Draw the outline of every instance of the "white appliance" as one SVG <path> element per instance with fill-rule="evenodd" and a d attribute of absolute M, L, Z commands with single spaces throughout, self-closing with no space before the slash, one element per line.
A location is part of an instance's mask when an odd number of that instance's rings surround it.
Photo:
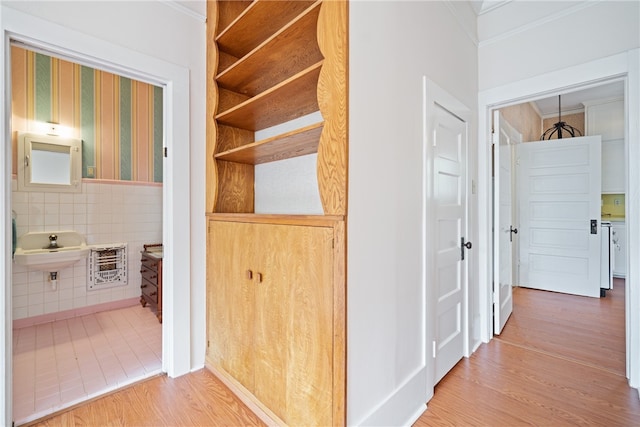
<path fill-rule="evenodd" d="M 614 246 L 611 222 L 609 221 L 601 221 L 601 281 L 600 279 L 601 287 L 601 297 L 605 295 L 605 291 L 613 288 L 613 277 L 614 255 Z"/>

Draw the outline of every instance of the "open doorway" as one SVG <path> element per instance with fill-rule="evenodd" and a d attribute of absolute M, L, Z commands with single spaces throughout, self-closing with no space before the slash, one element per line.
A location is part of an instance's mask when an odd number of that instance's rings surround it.
<path fill-rule="evenodd" d="M 490 125 L 489 113 L 491 110 L 573 91 L 582 88 L 598 86 L 614 80 L 621 79 L 625 82 L 625 116 L 630 117 L 637 113 L 639 101 L 638 97 L 631 88 L 638 84 L 638 70 L 629 59 L 637 57 L 637 52 L 633 51 L 613 57 L 595 61 L 574 67 L 570 70 L 563 70 L 546 74 L 480 93 L 480 135 L 489 135 Z M 630 298 L 637 286 L 635 266 L 628 264 L 625 291 L 626 318 L 625 322 L 626 338 L 626 375 L 632 387 L 637 387 L 638 381 L 637 367 L 633 364 L 638 352 L 638 343 L 633 334 L 634 325 L 637 317 L 638 301 Z M 482 235 L 486 236 L 490 242 L 491 230 L 488 226 L 491 221 L 492 210 L 489 203 L 482 201 L 482 194 L 491 195 L 491 169 L 490 146 L 482 138 L 479 160 L 479 186 Z M 637 190 L 636 171 L 628 167 L 638 155 L 638 147 L 632 140 L 639 132 L 637 123 L 627 121 L 625 130 L 626 142 L 624 151 L 628 174 L 626 182 L 627 194 Z M 481 271 L 481 291 L 485 296 L 486 306 L 481 306 L 481 316 L 486 320 L 483 341 L 491 340 L 493 322 L 490 309 L 493 305 L 493 296 L 491 291 L 492 271 Z M 626 218 L 633 218 L 638 208 L 637 203 L 631 201 L 626 204 Z M 634 252 L 636 243 L 628 239 L 630 252 Z M 487 253 L 487 265 L 494 257 L 490 249 Z M 485 255 L 481 254 L 481 266 L 483 259 Z M 631 229 L 636 226 L 631 222 Z M 627 228 L 627 236 L 631 232 Z"/>
<path fill-rule="evenodd" d="M 70 265 L 57 267 L 54 280 L 34 265 L 23 265 L 24 256 L 16 255 L 12 273 L 13 361 L 13 400 L 14 420 L 19 425 L 149 376 L 162 372 L 162 328 L 155 316 L 161 319 L 161 285 L 161 256 L 152 274 L 145 275 L 140 254 L 148 246 L 162 243 L 162 185 L 163 111 L 162 88 L 62 59 L 16 43 L 11 47 L 12 139 L 13 171 L 9 171 L 12 190 L 12 220 L 15 240 L 18 246 L 36 233 L 60 235 L 65 230 L 71 230 L 84 237 L 90 249 L 86 257 Z M 20 185 L 24 172 L 17 166 L 29 160 L 19 156 L 22 134 L 38 135 L 46 132 L 51 141 L 73 139 L 81 140 L 82 179 L 76 192 L 70 193 L 54 186 L 28 191 Z M 150 297 L 156 304 L 146 304 Z"/>
<path fill-rule="evenodd" d="M 623 376 L 625 372 L 624 308 L 626 271 L 623 242 L 610 241 L 610 221 L 624 228 L 626 175 L 623 152 L 625 136 L 624 101 L 624 85 L 622 80 L 563 94 L 562 113 L 558 111 L 558 96 L 500 108 L 493 118 L 494 135 L 500 132 L 501 140 L 494 148 L 494 173 L 495 186 L 500 189 L 493 211 L 501 223 L 497 225 L 496 244 L 495 269 L 501 300 L 511 299 L 511 286 L 523 286 L 513 292 L 513 324 L 507 337 L 499 337 L 523 345 L 530 339 L 536 341 L 534 335 L 518 329 L 522 335 L 513 332 L 515 328 L 526 328 L 521 319 L 533 319 L 537 316 L 527 311 L 542 297 L 536 289 L 544 289 L 571 295 L 589 295 L 597 300 L 580 302 L 582 297 L 572 299 L 558 295 L 558 300 L 585 310 L 573 318 L 562 319 L 562 314 L 571 310 L 567 307 L 553 316 L 553 310 L 546 314 L 560 322 L 586 323 L 592 321 L 591 336 L 594 342 L 608 343 L 600 353 L 610 355 L 604 359 L 597 352 L 591 353 L 593 365 L 609 366 Z M 587 166 L 589 161 L 574 153 L 569 160 L 560 158 L 563 152 L 580 150 L 594 134 L 601 138 L 602 155 L 591 153 L 602 172 L 581 174 L 586 181 L 579 191 L 574 188 L 579 183 L 575 161 Z M 575 129 L 575 139 L 565 133 L 564 138 L 558 141 L 541 140 L 541 134 L 561 120 Z M 568 336 L 558 340 L 550 336 L 535 342 L 550 352 L 562 353 L 563 343 L 571 342 Z M 594 215 L 582 211 L 571 213 L 570 207 L 582 199 L 592 200 Z M 534 153 L 538 158 L 533 187 L 529 176 L 517 173 L 531 163 Z M 561 266 L 556 262 L 550 272 L 537 258 L 542 256 L 553 257 L 554 261 L 562 260 Z M 585 267 L 576 272 L 568 270 L 570 262 L 581 262 Z M 533 228 L 528 224 L 537 214 L 546 221 Z M 598 227 L 590 233 L 588 225 L 591 217 L 597 218 Z M 620 258 L 617 272 L 610 263 L 615 254 Z M 521 274 L 521 260 L 525 269 L 536 267 L 532 274 Z M 505 322 L 502 306 L 495 321 Z M 552 176 L 554 186 L 543 185 L 548 176 Z M 522 262 L 519 253 L 531 255 Z M 542 210 L 544 206 L 555 206 L 552 211 Z M 502 328 L 494 326 L 494 332 L 500 335 Z M 589 253 L 588 239 L 594 240 Z M 606 329 L 606 325 L 615 326 L 616 330 Z M 583 221 L 577 218 L 582 214 L 587 215 Z M 503 283 L 507 283 L 510 289 L 504 289 Z M 563 306 L 559 302 L 554 311 Z M 603 300 L 609 294 L 611 301 Z"/>
<path fill-rule="evenodd" d="M 176 284 L 190 284 L 190 223 L 189 182 L 188 175 L 182 171 L 189 171 L 189 149 L 181 149 L 189 146 L 189 73 L 187 69 L 127 48 L 115 45 L 36 18 L 8 8 L 2 8 L 2 27 L 5 41 L 2 48 L 5 93 L 10 94 L 10 64 L 8 48 L 12 39 L 85 65 L 108 70 L 163 87 L 164 147 L 170 154 L 163 157 L 163 240 L 164 245 L 163 282 L 162 371 L 171 376 L 178 376 L 189 372 L 192 366 L 191 301 L 191 290 L 189 286 L 181 286 L 180 292 L 175 291 Z M 0 378 L 1 407 L 0 413 L 5 414 L 4 423 L 9 425 L 13 422 L 11 378 L 12 366 L 12 313 L 8 308 L 3 317 L 3 344 L 0 354 L 2 362 L 2 374 Z M 0 251 L 2 255 L 4 281 L 3 304 L 7 308 L 12 305 L 6 303 L 12 300 L 11 279 L 11 183 L 6 173 L 1 175 L 0 184 L 5 190 L 1 213 L 5 226 L 0 229 L 5 246 Z M 1 116 L 7 118 L 0 123 L 0 130 L 7 142 L 11 140 L 8 102 L 0 104 Z M 11 148 L 7 145 L 0 156 L 7 169 L 11 168 Z"/>

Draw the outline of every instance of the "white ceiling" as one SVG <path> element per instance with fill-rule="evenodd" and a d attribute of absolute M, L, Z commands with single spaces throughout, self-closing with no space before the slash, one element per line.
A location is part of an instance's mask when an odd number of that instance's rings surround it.
<path fill-rule="evenodd" d="M 590 88 L 563 94 L 561 94 L 561 106 L 563 112 L 567 111 L 583 109 L 586 102 L 604 99 L 617 98 L 624 98 L 624 84 L 621 80 L 616 82 L 610 83 Z M 541 114 L 544 116 L 558 113 L 558 95 L 534 101 Z"/>

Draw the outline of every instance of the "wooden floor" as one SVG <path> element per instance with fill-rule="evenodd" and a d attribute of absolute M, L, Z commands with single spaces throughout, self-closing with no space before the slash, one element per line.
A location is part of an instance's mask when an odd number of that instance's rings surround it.
<path fill-rule="evenodd" d="M 580 425 L 615 426 L 640 426 L 640 402 L 637 391 L 629 388 L 624 375 L 624 285 L 618 281 L 606 298 L 595 299 L 517 288 L 514 293 L 515 309 L 501 336 L 482 346 L 469 359 L 464 359 L 437 385 L 435 396 L 428 404 L 428 409 L 415 424 L 416 427 L 433 426 L 515 426 L 524 425 L 547 426 Z M 178 378 L 157 377 L 35 424 L 45 426 L 211 426 L 215 425 L 238 426 L 262 425 L 259 419 L 208 371 L 203 370 Z"/>
<path fill-rule="evenodd" d="M 640 426 L 640 401 L 637 390 L 629 389 L 625 374 L 624 288 L 624 281 L 616 280 L 613 292 L 609 291 L 605 298 L 597 299 L 519 288 L 514 291 L 514 312 L 508 321 L 502 334 L 487 345 L 482 345 L 470 358 L 462 360 L 436 387 L 434 398 L 428 404 L 428 409 L 414 425 L 415 427 L 436 426 L 518 426 L 523 425 L 546 426 L 583 425 L 602 426 Z"/>

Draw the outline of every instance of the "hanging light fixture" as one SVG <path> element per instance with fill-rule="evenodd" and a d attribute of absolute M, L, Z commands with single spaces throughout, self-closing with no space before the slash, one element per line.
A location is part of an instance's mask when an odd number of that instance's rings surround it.
<path fill-rule="evenodd" d="M 539 140 L 550 140 L 553 135 L 557 133 L 557 139 L 563 139 L 563 130 L 567 133 L 572 137 L 579 136 L 583 136 L 580 130 L 566 123 L 561 120 L 561 97 L 559 94 L 558 97 L 559 108 L 558 115 L 558 122 L 544 132 Z"/>

